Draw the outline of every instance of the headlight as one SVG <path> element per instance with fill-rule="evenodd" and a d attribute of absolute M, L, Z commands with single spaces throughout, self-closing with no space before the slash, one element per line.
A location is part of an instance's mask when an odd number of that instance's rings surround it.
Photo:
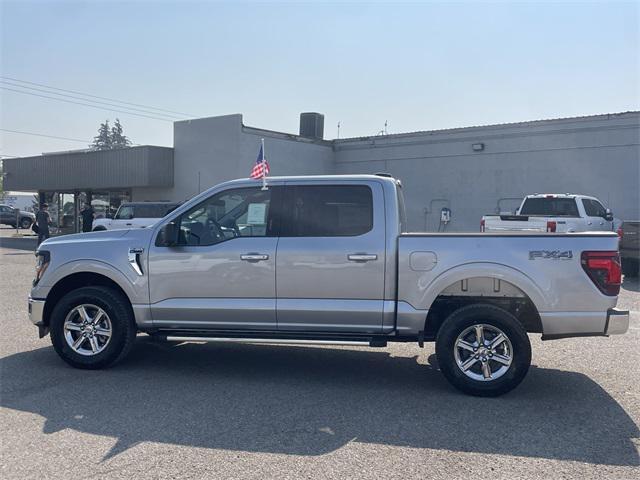
<path fill-rule="evenodd" d="M 33 286 L 36 286 L 42 277 L 46 270 L 49 264 L 50 260 L 50 251 L 36 251 L 36 267 L 35 269 L 36 273 L 35 278 L 33 281 Z"/>

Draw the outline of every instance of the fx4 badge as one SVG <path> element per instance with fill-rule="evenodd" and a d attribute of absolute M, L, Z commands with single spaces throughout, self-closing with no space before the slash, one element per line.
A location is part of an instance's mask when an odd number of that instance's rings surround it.
<path fill-rule="evenodd" d="M 549 251 L 543 250 L 541 251 L 529 251 L 529 260 L 544 259 L 551 259 L 558 260 L 562 259 L 565 260 L 572 259 L 573 255 L 571 250 L 563 251 L 554 250 L 556 251 Z"/>

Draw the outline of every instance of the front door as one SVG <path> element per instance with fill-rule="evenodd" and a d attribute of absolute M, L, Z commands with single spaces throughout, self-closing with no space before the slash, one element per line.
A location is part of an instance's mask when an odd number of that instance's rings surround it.
<path fill-rule="evenodd" d="M 587 227 L 587 231 L 613 231 L 612 222 L 606 219 L 606 210 L 600 202 L 594 199 L 583 198 L 582 201 L 586 216 Z"/>
<path fill-rule="evenodd" d="M 277 186 L 262 191 L 259 187 L 227 189 L 212 196 L 174 219 L 180 230 L 178 245 L 173 247 L 150 246 L 149 258 L 150 303 L 154 326 L 162 328 L 276 330 L 275 301 L 275 269 L 277 240 L 272 201 Z"/>
<path fill-rule="evenodd" d="M 383 208 L 374 209 L 373 204 L 383 206 L 383 191 L 380 183 L 363 181 L 335 185 L 309 182 L 287 186 L 283 206 L 283 220 L 277 254 L 277 313 L 279 330 L 300 330 L 337 333 L 376 333 L 382 330 L 385 259 L 385 220 Z"/>

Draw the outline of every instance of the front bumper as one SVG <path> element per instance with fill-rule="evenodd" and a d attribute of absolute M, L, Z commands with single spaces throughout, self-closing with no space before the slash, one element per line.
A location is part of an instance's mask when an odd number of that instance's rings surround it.
<path fill-rule="evenodd" d="M 605 326 L 605 330 L 604 334 L 607 335 L 623 334 L 627 332 L 629 327 L 629 319 L 630 315 L 628 311 L 619 310 L 614 308 L 612 308 L 607 311 L 607 318 Z"/>
<path fill-rule="evenodd" d="M 45 301 L 29 297 L 28 302 L 28 308 L 29 318 L 32 323 L 36 325 L 40 326 L 44 325 L 44 317 L 43 319 Z"/>

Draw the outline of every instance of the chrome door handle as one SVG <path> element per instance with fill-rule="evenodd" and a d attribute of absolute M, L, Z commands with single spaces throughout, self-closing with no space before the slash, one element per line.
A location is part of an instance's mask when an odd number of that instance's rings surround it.
<path fill-rule="evenodd" d="M 240 255 L 240 259 L 244 261 L 255 262 L 261 261 L 269 259 L 269 255 L 265 254 L 251 253 L 247 253 L 249 254 L 244 254 Z"/>
<path fill-rule="evenodd" d="M 350 254 L 348 255 L 348 259 L 349 261 L 360 262 L 365 262 L 370 261 L 377 260 L 378 256 L 375 254 Z"/>

